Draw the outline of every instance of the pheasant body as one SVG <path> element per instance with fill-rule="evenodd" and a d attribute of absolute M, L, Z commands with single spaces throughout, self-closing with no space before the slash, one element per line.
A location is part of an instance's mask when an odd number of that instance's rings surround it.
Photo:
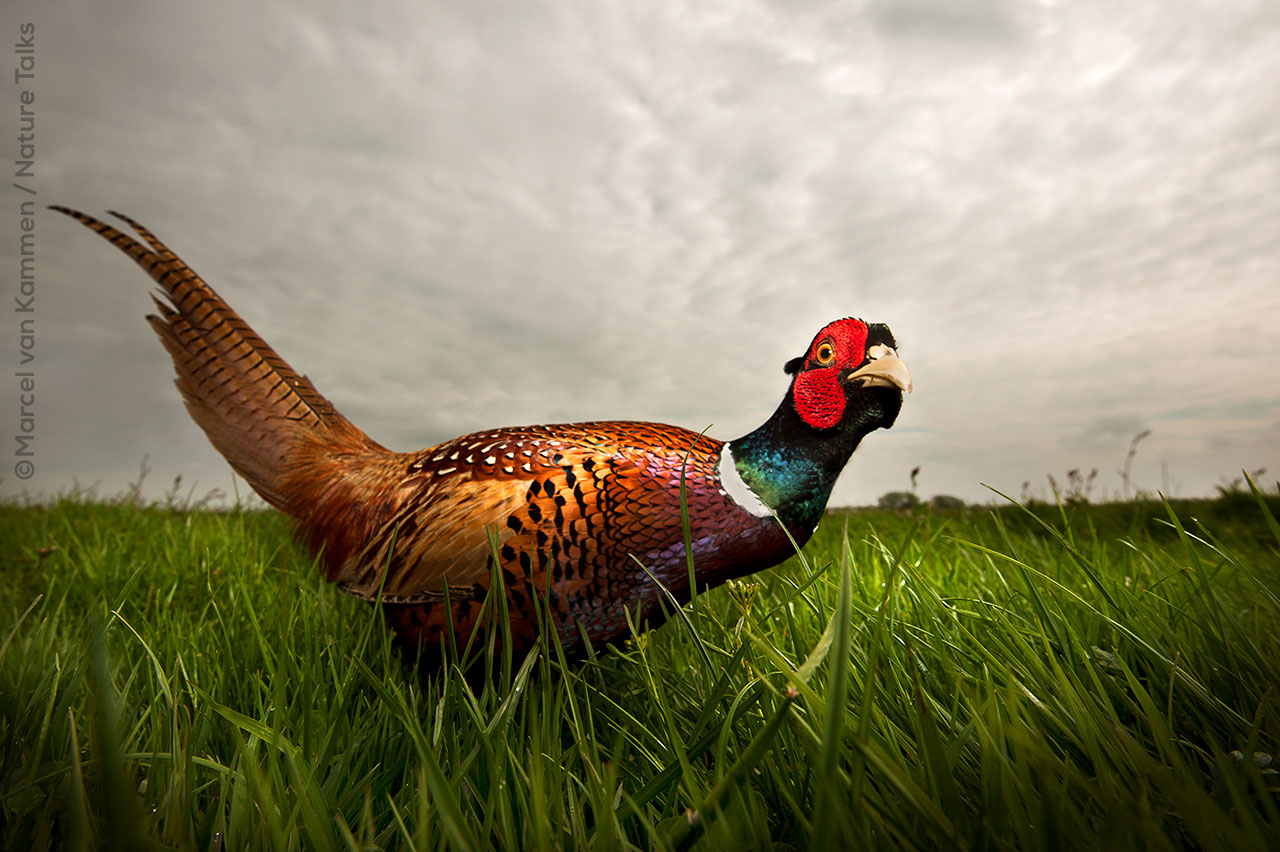
<path fill-rule="evenodd" d="M 495 577 L 501 580 L 513 640 L 520 650 L 535 642 L 543 617 L 548 617 L 566 651 L 573 656 L 630 634 L 630 625 L 662 619 L 663 587 L 680 600 L 688 600 L 690 588 L 682 515 L 686 512 L 697 586 L 705 588 L 780 563 L 811 536 L 838 475 L 866 432 L 892 424 L 910 381 L 887 328 L 849 319 L 827 325 L 803 355 L 786 365 L 793 384 L 773 417 L 752 433 L 727 443 L 678 427 L 646 422 L 617 421 L 506 428 L 466 435 L 414 453 L 393 453 L 356 428 L 267 345 L 220 297 L 148 230 L 124 216 L 147 245 L 88 215 L 57 206 L 125 251 L 161 285 L 171 304 L 156 301 L 160 314 L 147 317 L 176 364 L 177 383 L 191 414 L 228 461 L 268 503 L 293 517 L 299 536 L 322 556 L 329 578 L 357 597 L 381 602 L 389 621 L 408 646 L 436 653 L 449 630 L 462 643 L 480 626 Z"/>
<path fill-rule="evenodd" d="M 401 634 L 433 642 L 451 621 L 457 634 L 467 636 L 490 589 L 489 555 L 496 548 L 515 638 L 528 643 L 535 638 L 538 604 L 549 610 L 567 653 L 582 652 L 584 637 L 596 646 L 628 632 L 626 607 L 637 624 L 656 615 L 662 595 L 653 578 L 682 600 L 690 594 L 679 499 L 682 477 L 698 583 L 706 587 L 780 561 L 790 551 L 786 534 L 771 517 L 756 517 L 735 503 L 719 481 L 723 443 L 677 427 L 638 422 L 602 422 L 505 429 L 465 436 L 411 455 L 407 468 L 405 499 L 385 518 L 366 549 L 347 562 L 354 575 L 339 568 L 330 576 L 361 597 L 381 597 Z M 458 498 L 462 482 L 474 483 L 489 505 L 491 537 L 473 541 L 466 565 L 479 568 L 466 588 L 449 587 L 450 609 L 440 606 L 441 590 L 424 577 L 422 566 L 467 551 L 459 539 L 441 543 L 430 531 L 440 529 L 442 515 L 480 508 Z M 447 574 L 464 567 L 452 562 L 443 569 Z M 456 529 L 467 530 L 467 518 L 458 518 Z"/>

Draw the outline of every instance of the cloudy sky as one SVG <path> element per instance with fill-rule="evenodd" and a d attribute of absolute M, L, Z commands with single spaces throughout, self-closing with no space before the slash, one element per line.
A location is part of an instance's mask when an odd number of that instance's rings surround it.
<path fill-rule="evenodd" d="M 36 180 L 39 202 L 126 212 L 151 226 L 359 427 L 404 451 L 489 426 L 611 418 L 652 419 L 735 438 L 768 417 L 787 385 L 781 368 L 830 319 L 851 315 L 891 324 L 916 383 L 895 429 L 868 438 L 838 485 L 833 504 L 869 503 L 920 467 L 919 491 L 991 500 L 983 482 L 1017 496 L 1026 480 L 1043 497 L 1047 475 L 1098 468 L 1095 497 L 1116 494 L 1130 438 L 1149 428 L 1132 469 L 1137 485 L 1185 496 L 1206 494 L 1244 468 L 1280 473 L 1280 11 L 1275 1 L 933 0 L 436 2 L 106 3 L 6 2 L 0 29 L 16 41 L 22 21 L 36 24 Z M 168 361 L 146 324 L 148 279 L 122 255 L 74 222 L 47 211 L 38 217 L 37 474 L 21 482 L 4 462 L 0 495 L 60 493 L 77 483 L 117 494 L 148 456 L 154 496 L 180 474 L 186 487 L 232 489 L 233 476 L 181 407 Z M 6 293 L 14 287 L 20 191 L 7 188 Z M 0 384 L 1 435 L 18 426 L 18 387 L 12 378 Z M 19 86 L 4 85 L 0 111 L 16 135 Z M 10 315 L 0 357 L 18 363 L 17 315 Z"/>

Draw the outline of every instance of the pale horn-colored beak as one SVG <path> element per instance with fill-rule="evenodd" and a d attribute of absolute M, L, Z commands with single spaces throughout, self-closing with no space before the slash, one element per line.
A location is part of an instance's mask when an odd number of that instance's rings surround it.
<path fill-rule="evenodd" d="M 873 346 L 868 352 L 869 363 L 848 376 L 847 381 L 865 387 L 875 386 L 886 387 L 895 387 L 908 394 L 912 392 L 912 381 L 909 371 L 894 349 L 882 344 Z"/>

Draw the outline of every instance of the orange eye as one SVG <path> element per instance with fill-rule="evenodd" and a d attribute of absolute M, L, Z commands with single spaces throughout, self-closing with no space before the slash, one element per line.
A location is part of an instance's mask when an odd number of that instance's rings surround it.
<path fill-rule="evenodd" d="M 823 342 L 818 347 L 815 354 L 817 362 L 824 365 L 831 363 L 834 356 L 834 349 L 830 342 Z"/>

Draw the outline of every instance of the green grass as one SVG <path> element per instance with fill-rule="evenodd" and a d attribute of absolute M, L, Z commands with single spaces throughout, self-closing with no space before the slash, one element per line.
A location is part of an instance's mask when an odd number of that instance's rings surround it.
<path fill-rule="evenodd" d="M 700 597 L 681 618 L 578 666 L 565 666 L 553 646 L 523 662 L 492 659 L 493 677 L 467 679 L 454 669 L 424 678 L 402 662 L 377 611 L 326 586 L 275 514 L 191 512 L 67 500 L 47 507 L 0 506 L 0 849 L 725 849 L 1275 849 L 1280 835 L 1280 783 L 1265 762 L 1280 739 L 1280 542 L 1274 498 L 1231 503 L 1155 503 L 906 515 L 864 511 L 828 517 L 801 559 Z"/>

